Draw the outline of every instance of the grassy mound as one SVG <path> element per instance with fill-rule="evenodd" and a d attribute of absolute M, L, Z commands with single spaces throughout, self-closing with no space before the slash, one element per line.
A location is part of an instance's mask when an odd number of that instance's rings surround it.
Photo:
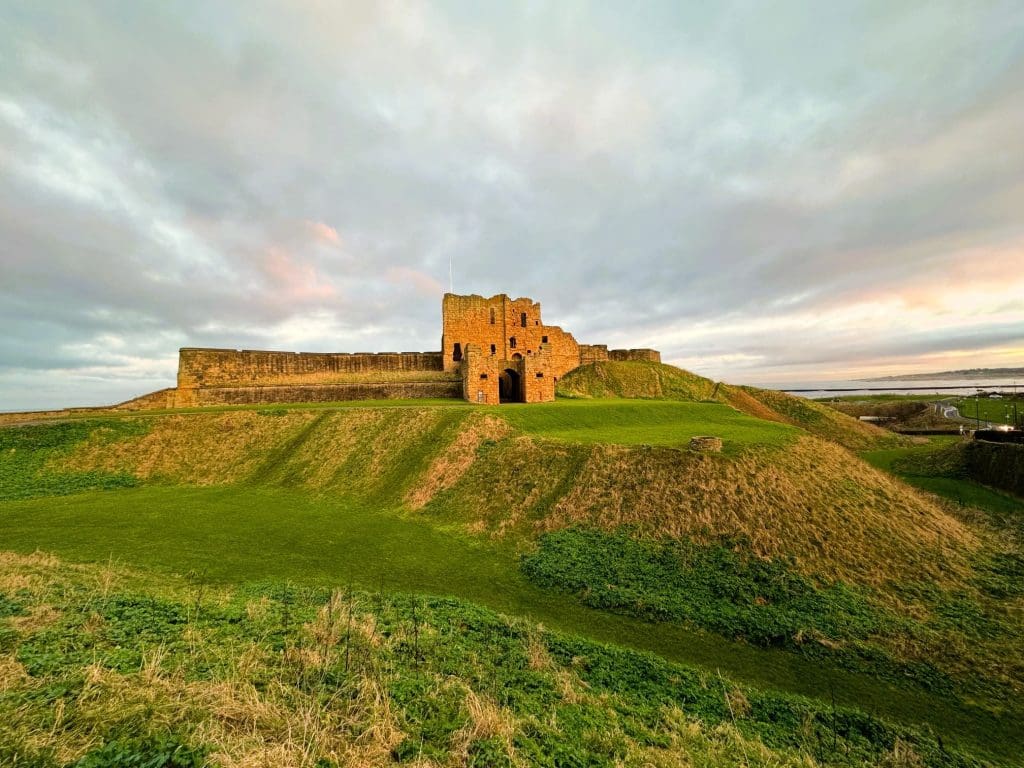
<path fill-rule="evenodd" d="M 651 398 L 701 401 L 714 399 L 716 384 L 710 380 L 673 366 L 643 361 L 628 361 L 618 362 L 606 361 L 581 366 L 568 374 L 558 382 L 557 391 L 558 396 L 573 398 L 604 398 L 613 397 L 631 399 Z"/>
<path fill-rule="evenodd" d="M 456 600 L 326 588 L 301 588 L 281 582 L 221 587 L 111 567 L 68 566 L 49 556 L 0 554 L 0 594 L 9 608 L 0 622 L 0 764 L 46 767 L 102 766 L 290 765 L 316 767 L 411 765 L 520 766 L 663 766 L 694 765 L 779 767 L 919 765 L 953 768 L 980 766 L 986 757 L 1010 764 L 998 747 L 1010 740 L 994 723 L 982 723 L 972 743 L 944 743 L 927 729 L 897 725 L 862 710 L 739 685 L 723 676 L 554 632 Z"/>
<path fill-rule="evenodd" d="M 862 422 L 817 402 L 778 391 L 746 387 L 723 386 L 718 393 L 727 402 L 743 412 L 759 417 L 779 421 L 797 426 L 818 437 L 835 442 L 851 450 L 859 451 L 901 444 L 904 438 L 870 424 Z"/>
<path fill-rule="evenodd" d="M 101 423 L 73 446 L 54 450 L 46 465 L 50 472 L 134 478 L 137 482 L 200 485 L 243 483 L 300 489 L 393 508 L 409 507 L 477 533 L 530 539 L 539 532 L 585 524 L 612 531 L 625 524 L 654 537 L 746 536 L 761 557 L 792 557 L 807 574 L 829 573 L 857 583 L 876 584 L 922 574 L 943 584 L 959 578 L 976 543 L 974 535 L 928 499 L 859 461 L 840 447 L 771 422 L 758 421 L 719 404 L 602 401 L 488 411 L 436 408 L 359 408 L 253 411 L 168 416 L 148 420 L 149 430 L 113 437 L 122 428 Z M 748 446 L 732 455 L 700 454 L 676 448 L 712 422 Z M 599 439 L 646 440 L 646 445 L 611 445 Z"/>
<path fill-rule="evenodd" d="M 944 593 L 929 582 L 894 585 L 903 602 L 895 603 L 881 591 L 852 586 L 840 580 L 811 580 L 796 571 L 791 561 L 756 557 L 745 540 L 723 538 L 707 544 L 688 539 L 657 541 L 637 537 L 625 529 L 613 533 L 577 527 L 541 536 L 537 548 L 523 556 L 520 567 L 531 581 L 543 587 L 570 594 L 586 605 L 659 623 L 684 623 L 761 646 L 784 648 L 898 683 L 912 680 L 921 687 L 948 696 L 978 695 L 989 699 L 1012 698 L 1024 677 L 1024 664 L 1005 662 L 1024 652 L 1016 615 L 1024 589 L 1012 586 L 1024 563 L 1014 551 L 994 558 L 976 570 L 978 591 L 956 590 Z M 967 636 L 975 646 L 971 651 L 955 650 Z"/>
<path fill-rule="evenodd" d="M 583 366 L 569 373 L 557 385 L 557 395 L 577 399 L 601 398 L 656 399 L 724 403 L 752 417 L 796 426 L 812 434 L 838 443 L 852 450 L 864 450 L 899 443 L 897 437 L 870 424 L 866 424 L 819 403 L 777 391 L 721 384 L 670 365 L 648 362 L 635 361 L 631 362 L 600 362 Z"/>

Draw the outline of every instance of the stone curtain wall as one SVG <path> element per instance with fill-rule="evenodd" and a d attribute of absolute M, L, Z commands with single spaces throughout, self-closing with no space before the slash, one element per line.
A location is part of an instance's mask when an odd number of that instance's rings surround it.
<path fill-rule="evenodd" d="M 609 353 L 607 345 L 580 345 L 580 364 L 584 365 L 597 362 L 605 362 L 609 360 Z"/>
<path fill-rule="evenodd" d="M 608 353 L 608 360 L 619 362 L 626 361 L 643 361 L 661 363 L 661 356 L 658 350 L 646 349 L 628 349 L 610 350 Z"/>
<path fill-rule="evenodd" d="M 304 402 L 335 402 L 359 400 L 386 399 L 457 398 L 462 395 L 462 383 L 457 380 L 441 380 L 433 382 L 403 382 L 267 386 L 198 388 L 179 390 L 177 407 L 247 404 L 299 403 Z"/>
<path fill-rule="evenodd" d="M 369 399 L 460 397 L 461 385 L 458 377 L 444 372 L 441 353 L 301 353 L 265 351 L 185 348 L 179 352 L 178 386 L 174 394 L 174 406 L 179 407 L 214 405 L 301 402 L 326 402 Z M 156 407 L 145 403 L 142 407 Z"/>
<path fill-rule="evenodd" d="M 427 379 L 443 370 L 441 354 L 436 352 L 418 353 L 301 353 L 287 352 L 184 348 L 179 353 L 178 388 L 259 385 L 353 383 L 361 379 Z"/>

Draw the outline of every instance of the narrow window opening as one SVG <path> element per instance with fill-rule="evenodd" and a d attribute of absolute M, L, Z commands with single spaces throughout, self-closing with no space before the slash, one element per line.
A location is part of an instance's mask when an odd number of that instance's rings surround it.
<path fill-rule="evenodd" d="M 457 362 L 462 360 L 462 348 L 460 343 L 455 343 L 453 351 L 453 361 Z"/>
<path fill-rule="evenodd" d="M 527 314 L 524 312 L 522 312 L 520 318 L 521 316 L 521 326 L 525 328 L 526 326 L 527 328 Z"/>
<path fill-rule="evenodd" d="M 495 310 L 492 306 L 492 308 L 490 308 L 490 324 L 495 324 L 496 320 Z"/>
<path fill-rule="evenodd" d="M 544 376 L 545 375 L 541 372 L 537 372 L 539 373 L 536 373 L 536 378 L 543 378 Z"/>
<path fill-rule="evenodd" d="M 484 373 L 480 374 L 480 379 L 483 380 L 487 380 L 488 378 L 488 374 Z"/>
<path fill-rule="evenodd" d="M 509 347 L 515 349 L 517 345 L 517 342 L 516 337 L 511 337 L 509 341 Z"/>
<path fill-rule="evenodd" d="M 543 337 L 542 335 L 542 344 L 547 344 L 548 342 L 548 336 L 544 335 Z"/>
<path fill-rule="evenodd" d="M 490 347 L 490 351 L 491 355 L 495 355 L 496 353 L 496 345 L 491 343 Z"/>

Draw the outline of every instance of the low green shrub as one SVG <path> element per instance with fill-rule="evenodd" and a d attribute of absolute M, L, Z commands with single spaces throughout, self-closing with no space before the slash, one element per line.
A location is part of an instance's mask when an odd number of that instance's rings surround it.
<path fill-rule="evenodd" d="M 144 434 L 149 428 L 149 424 L 139 419 L 81 420 L 0 428 L 0 500 L 12 500 L 54 495 L 66 495 L 93 490 L 108 490 L 137 486 L 137 478 L 127 473 L 108 473 L 96 471 L 55 471 L 47 466 L 52 459 L 67 454 L 78 444 L 89 438 L 109 442 L 131 435 Z"/>
<path fill-rule="evenodd" d="M 204 768 L 207 764 L 205 760 L 206 750 L 190 746 L 172 734 L 162 734 L 143 738 L 132 737 L 118 738 L 107 742 L 101 747 L 88 753 L 80 759 L 71 764 L 67 768 Z"/>
<path fill-rule="evenodd" d="M 739 638 L 761 646 L 794 647 L 807 638 L 849 639 L 866 637 L 880 630 L 890 619 L 868 603 L 866 594 L 840 582 L 821 587 L 797 572 L 788 561 L 757 558 L 742 539 L 723 539 L 709 546 L 689 540 L 652 541 L 635 538 L 627 531 L 611 533 L 587 529 L 568 529 L 541 536 L 537 550 L 522 557 L 521 568 L 530 580 L 541 586 L 573 592 L 587 606 L 657 621 L 689 622 L 733 638 Z"/>

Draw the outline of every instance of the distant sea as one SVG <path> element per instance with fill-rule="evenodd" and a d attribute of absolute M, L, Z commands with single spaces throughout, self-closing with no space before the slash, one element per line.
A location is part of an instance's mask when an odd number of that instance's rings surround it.
<path fill-rule="evenodd" d="M 763 388 L 774 389 L 809 398 L 820 398 L 832 396 L 866 395 L 877 394 L 920 394 L 934 393 L 954 395 L 973 395 L 978 389 L 987 390 L 1014 391 L 1014 381 L 1003 379 L 982 380 L 972 379 L 947 379 L 925 380 L 916 379 L 907 381 L 892 380 L 871 382 L 860 380 L 844 380 L 768 383 L 761 383 L 754 385 Z M 1024 394 L 1024 380 L 1016 381 L 1017 389 Z"/>

